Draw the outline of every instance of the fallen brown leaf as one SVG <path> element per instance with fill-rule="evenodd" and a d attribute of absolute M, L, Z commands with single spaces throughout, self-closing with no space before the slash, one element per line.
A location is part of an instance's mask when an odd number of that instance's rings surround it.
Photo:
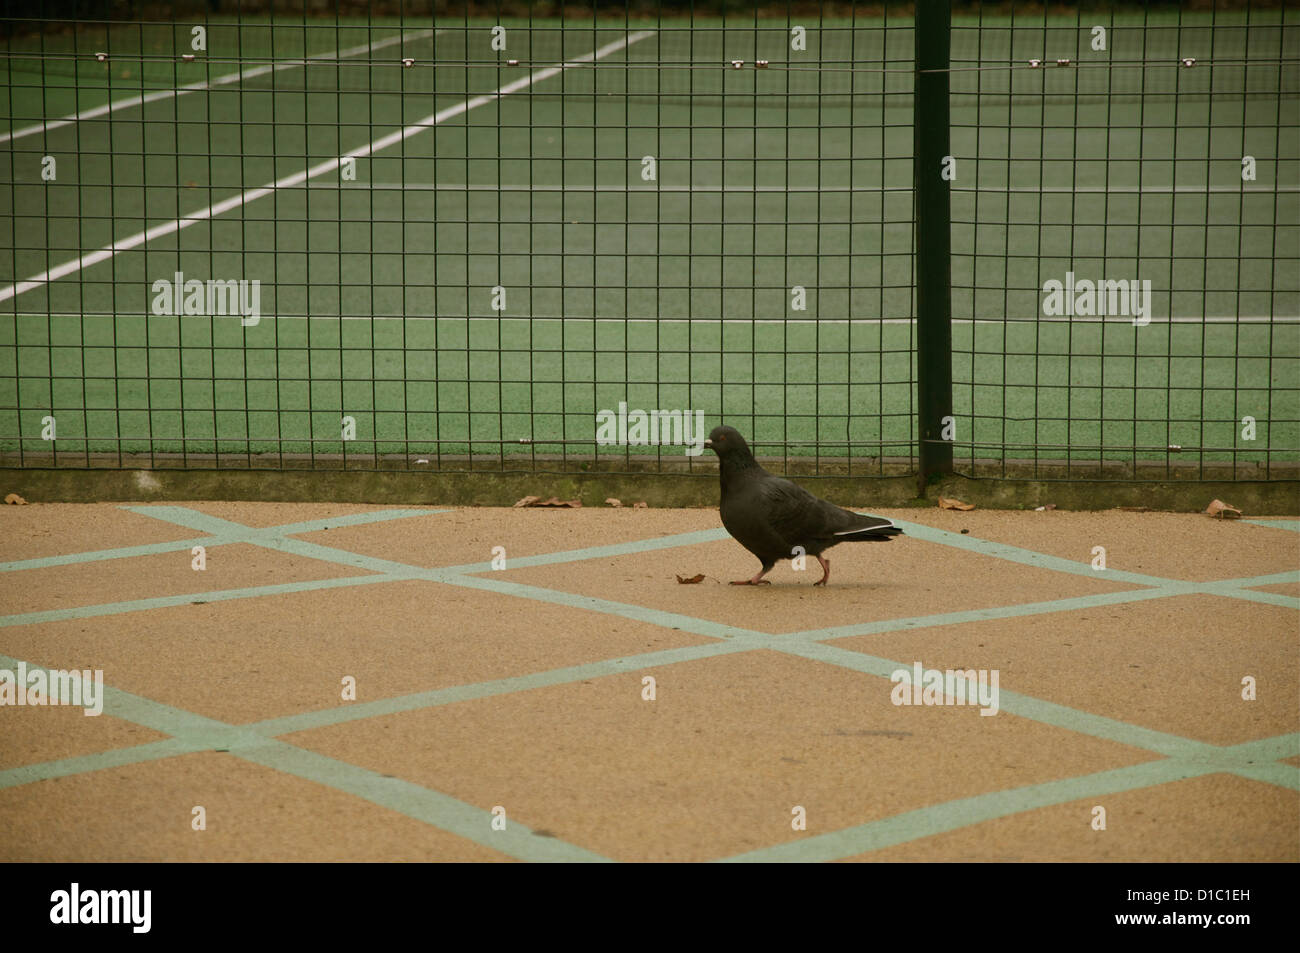
<path fill-rule="evenodd" d="M 606 498 L 605 503 L 613 507 L 622 507 L 623 505 L 621 501 L 615 498 Z"/>
<path fill-rule="evenodd" d="M 638 501 L 633 504 L 633 508 L 648 508 L 648 505 L 646 501 Z"/>
<path fill-rule="evenodd" d="M 695 576 L 687 578 L 680 575 L 676 575 L 677 582 L 680 584 L 698 584 L 706 578 L 704 574 L 698 574 Z"/>
<path fill-rule="evenodd" d="M 531 504 L 540 507 L 573 508 L 578 508 L 582 506 L 581 501 L 577 499 L 569 500 L 560 500 L 554 496 L 542 502 Z"/>
<path fill-rule="evenodd" d="M 1241 519 L 1242 511 L 1217 499 L 1212 501 L 1204 512 L 1211 517 L 1221 519 Z"/>
<path fill-rule="evenodd" d="M 19 495 L 15 493 L 10 493 L 5 498 L 5 503 L 15 505 L 24 505 L 28 502 Z"/>
<path fill-rule="evenodd" d="M 526 496 L 512 505 L 515 507 L 527 507 L 536 504 L 540 499 L 540 497 L 534 496 Z"/>
<path fill-rule="evenodd" d="M 975 509 L 975 505 L 971 504 L 955 499 L 940 497 L 938 499 L 938 505 L 940 509 L 967 511 Z"/>

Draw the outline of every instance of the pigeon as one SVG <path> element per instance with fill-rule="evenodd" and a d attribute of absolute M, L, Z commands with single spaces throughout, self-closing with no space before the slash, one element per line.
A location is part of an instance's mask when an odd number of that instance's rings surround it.
<path fill-rule="evenodd" d="M 821 555 L 824 550 L 845 541 L 887 541 L 903 532 L 887 519 L 853 513 L 821 499 L 788 480 L 769 473 L 758 464 L 741 433 L 729 426 L 716 427 L 703 445 L 719 456 L 721 490 L 720 517 L 729 534 L 761 560 L 761 570 L 751 579 L 734 581 L 731 585 L 752 585 L 771 584 L 764 577 L 780 559 L 797 557 L 796 547 L 817 558 L 825 575 L 813 585 L 825 586 L 830 576 L 830 562 Z"/>

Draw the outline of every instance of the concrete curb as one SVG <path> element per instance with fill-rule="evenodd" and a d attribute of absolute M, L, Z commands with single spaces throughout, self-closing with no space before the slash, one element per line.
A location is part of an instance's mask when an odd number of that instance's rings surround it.
<path fill-rule="evenodd" d="M 29 468 L 5 471 L 3 493 L 17 493 L 30 503 L 61 502 L 227 500 L 507 506 L 527 495 L 581 500 L 585 506 L 604 506 L 606 498 L 615 497 L 627 505 L 643 500 L 653 507 L 717 506 L 717 477 L 708 472 L 690 475 L 641 473 L 437 472 L 354 470 L 231 470 Z M 1068 481 L 951 477 L 930 484 L 923 499 L 918 497 L 915 477 L 818 477 L 797 475 L 793 478 L 822 496 L 848 506 L 933 506 L 939 496 L 954 497 L 987 509 L 1020 509 L 1052 504 L 1063 510 L 1102 510 L 1120 507 L 1140 507 L 1173 512 L 1200 512 L 1216 497 L 1252 516 L 1300 514 L 1300 480 L 1248 481 Z"/>

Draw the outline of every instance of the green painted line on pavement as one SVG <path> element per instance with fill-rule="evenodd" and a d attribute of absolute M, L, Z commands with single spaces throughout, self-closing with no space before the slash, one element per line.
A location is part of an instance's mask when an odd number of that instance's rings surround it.
<path fill-rule="evenodd" d="M 633 604 L 627 604 L 559 590 L 553 590 L 479 576 L 461 576 L 449 575 L 441 581 L 451 585 L 494 592 L 499 594 L 594 611 L 718 639 L 747 638 L 768 639 L 770 634 Z"/>
<path fill-rule="evenodd" d="M 1207 594 L 1217 595 L 1259 603 L 1273 605 L 1290 609 L 1300 609 L 1300 598 L 1280 593 L 1258 591 L 1234 587 L 1221 587 L 1210 584 L 1206 584 L 1203 591 Z"/>
<path fill-rule="evenodd" d="M 725 529 L 688 532 L 667 536 L 560 552 L 521 557 L 508 557 L 507 566 L 510 570 L 537 566 L 595 559 L 613 558 L 671 548 L 695 545 L 727 538 L 728 534 Z M 478 573 L 492 571 L 491 561 L 455 566 L 443 567 L 443 571 L 461 574 Z"/>
<path fill-rule="evenodd" d="M 46 610 L 0 617 L 0 628 L 11 626 L 28 625 L 119 614 L 198 603 L 208 603 L 327 589 L 400 581 L 394 577 L 386 575 L 367 576 L 305 581 L 228 590 L 189 593 L 174 596 L 156 597 L 54 610 Z"/>
<path fill-rule="evenodd" d="M 801 839 L 722 859 L 727 862 L 822 862 L 836 860 L 952 831 L 1006 816 L 1080 800 L 1088 800 L 1214 773 L 1214 768 L 1190 766 L 1171 758 L 1087 775 L 1008 790 L 998 791 L 938 804 L 826 834 L 807 836 Z M 1087 814 L 1081 807 L 1080 824 L 1087 823 Z"/>
<path fill-rule="evenodd" d="M 949 612 L 932 615 L 888 619 L 787 633 L 783 638 L 807 641 L 822 641 L 866 635 L 886 634 L 905 630 L 1065 612 L 1167 597 L 1182 594 L 1181 591 L 1171 592 L 1162 588 L 1113 592 L 1026 604 Z"/>
<path fill-rule="evenodd" d="M 207 536 L 189 539 L 94 551 L 0 563 L 0 572 L 9 572 L 39 569 L 107 560 L 139 557 L 179 551 L 189 551 L 195 546 L 210 548 L 242 542 L 242 539 L 223 537 Z"/>
<path fill-rule="evenodd" d="M 120 509 L 161 520 L 171 524 L 182 526 L 190 529 L 222 535 L 237 535 L 243 538 L 250 538 L 262 535 L 275 535 L 276 527 L 252 527 L 186 507 L 160 504 L 124 505 Z"/>
<path fill-rule="evenodd" d="M 498 579 L 459 575 L 463 570 L 488 571 L 490 563 L 439 569 L 426 569 L 385 560 L 372 560 L 347 551 L 284 538 L 283 528 L 254 529 L 177 507 L 142 507 L 134 508 L 192 528 L 219 533 L 222 539 L 248 542 L 329 561 L 350 564 L 358 557 L 384 575 L 325 581 L 336 585 L 352 585 L 408 578 L 418 578 L 607 613 L 708 636 L 736 641 L 671 650 L 577 666 L 471 686 L 458 686 L 421 694 L 436 704 L 521 690 L 607 674 L 764 647 L 770 647 L 817 660 L 875 674 L 884 666 L 905 667 L 885 660 L 813 641 L 875 631 L 890 631 L 922 625 L 992 617 L 986 613 L 1032 614 L 1035 606 L 1047 611 L 1089 607 L 1203 591 L 1207 585 L 1111 571 L 1106 574 L 1110 579 L 1156 585 L 1158 589 L 1113 593 L 1013 607 L 869 623 L 823 630 L 812 630 L 781 637 L 632 605 L 517 584 Z M 309 773 L 319 774 L 322 782 L 346 791 L 350 786 L 369 791 L 377 778 L 382 782 L 393 781 L 344 763 L 286 745 L 287 751 L 278 748 L 268 735 L 355 719 L 423 707 L 414 700 L 420 696 L 406 696 L 400 699 L 378 700 L 369 713 L 340 719 L 335 709 L 270 720 L 251 726 L 229 726 L 140 699 L 145 708 L 135 712 L 142 724 L 170 726 L 187 736 L 177 740 L 179 749 L 203 750 L 209 743 L 261 764 L 266 759 L 295 761 L 305 770 L 304 754 L 311 761 Z M 1169 751 L 1176 759 L 1155 764 L 1178 764 L 1184 776 L 1225 771 L 1294 788 L 1299 771 L 1285 765 L 1254 764 L 1244 746 L 1221 748 L 1157 732 L 1013 693 L 1001 692 L 1004 711 L 1152 750 Z M 469 831 L 469 838 L 501 850 L 502 837 L 481 841 L 482 831 L 465 825 L 476 824 L 496 836 L 507 832 L 490 832 L 486 812 L 414 785 L 412 792 L 385 784 L 379 784 L 380 804 L 394 799 L 423 815 L 431 809 L 448 822 L 427 821 L 448 830 L 451 822 Z M 1045 556 L 1020 549 L 900 523 L 923 531 L 909 534 L 1005 559 L 1081 575 L 1095 575 L 1089 565 Z M 607 557 L 725 538 L 725 531 L 716 530 L 512 560 L 515 567 Z M 131 749 L 13 769 L 0 774 L 2 780 L 18 770 L 33 778 L 43 770 L 77 773 L 72 764 L 129 763 L 127 751 L 138 750 L 147 758 L 151 753 L 170 749 L 147 745 Z M 526 859 L 604 859 L 558 840 L 530 835 L 520 844 L 512 844 L 511 857 L 518 851 L 531 854 Z M 209 597 L 243 598 L 249 593 L 264 594 L 323 587 L 316 582 L 205 594 Z M 1237 595 L 1242 583 L 1268 584 L 1280 575 L 1288 581 L 1291 574 L 1272 574 L 1264 577 L 1215 583 L 1216 594 Z M 129 605 L 145 608 L 196 600 L 195 595 L 159 600 L 138 600 Z M 763 855 L 817 842 L 816 837 L 795 844 L 769 848 L 736 859 L 765 859 Z M 134 696 L 105 692 L 112 698 L 115 715 L 137 705 L 121 703 Z M 542 853 L 554 848 L 563 856 L 531 857 L 537 841 L 545 841 Z M 1017 792 L 998 792 L 965 801 L 996 801 Z M 1247 745 L 1274 745 L 1262 754 L 1278 750 L 1277 739 L 1264 739 Z M 1296 745 L 1296 736 L 1286 736 L 1280 748 L 1289 753 Z M 911 814 L 940 811 L 951 805 L 940 805 Z M 334 520 L 311 521 L 311 525 L 340 525 Z M 928 825 L 919 836 L 927 836 L 937 830 Z M 429 511 L 392 511 L 425 516 Z M 361 712 L 362 706 L 350 707 L 342 711 Z M 863 827 L 894 823 L 894 818 Z M 1047 790 L 1050 786 L 1040 785 L 1026 790 Z M 342 785 L 323 778 L 344 779 Z M 355 517 L 376 516 L 380 514 L 351 514 Z M 62 610 L 76 614 L 85 610 Z M 110 607 L 84 607 L 92 610 Z M 875 830 L 888 833 L 883 826 Z M 958 824 L 977 823 L 978 819 Z"/>
<path fill-rule="evenodd" d="M 348 514 L 336 517 L 329 517 L 278 525 L 272 528 L 280 535 L 288 536 L 376 523 L 444 514 L 452 511 L 444 508 L 430 509 L 414 509 L 406 508 Z"/>
<path fill-rule="evenodd" d="M 1008 714 L 1172 757 L 1211 756 L 1222 750 L 1201 742 L 1072 708 L 1003 689 L 999 681 L 999 714 L 979 717 L 995 718 Z M 774 641 L 771 647 L 775 650 L 888 679 L 897 670 L 913 671 L 913 661 L 921 661 L 924 669 L 938 667 L 925 664 L 923 660 L 897 661 L 816 642 L 788 642 Z M 879 686 L 879 692 L 887 699 L 893 685 L 886 683 Z"/>
<path fill-rule="evenodd" d="M 460 836 L 491 847 L 517 859 L 555 861 L 598 861 L 607 859 L 553 837 L 538 837 L 519 822 L 507 823 L 507 831 L 491 830 L 491 811 L 477 808 L 444 794 L 277 740 L 242 725 L 232 725 L 179 709 L 105 685 L 104 713 L 172 735 L 172 740 L 74 758 L 0 771 L 0 788 L 163 758 L 204 751 L 220 750 L 265 767 L 345 792 Z M 0 664 L 15 667 L 18 660 L 0 655 Z"/>
<path fill-rule="evenodd" d="M 1209 584 L 1240 587 L 1249 587 L 1300 582 L 1300 570 L 1294 570 L 1255 576 L 1213 581 Z"/>
<path fill-rule="evenodd" d="M 450 686 L 444 688 L 270 719 L 248 725 L 249 729 L 270 737 L 282 736 L 290 733 L 512 693 L 533 690 L 665 666 L 732 653 L 752 650 L 753 645 L 734 641 L 662 650 L 470 684 Z"/>
<path fill-rule="evenodd" d="M 915 538 L 1031 566 L 1104 580 L 1131 583 L 1141 585 L 1168 587 L 1181 581 L 1110 568 L 1103 570 L 1094 570 L 1089 562 L 1078 562 L 976 537 L 954 533 L 919 524 L 895 520 L 895 524 L 904 529 L 906 534 Z"/>
<path fill-rule="evenodd" d="M 224 530 L 219 529 L 212 535 L 181 540 L 140 545 L 0 563 L 0 572 L 30 570 L 106 560 L 130 558 L 187 550 L 199 545 L 209 549 L 239 543 L 255 544 L 249 536 L 272 533 L 283 536 L 365 524 L 381 521 L 450 512 L 446 510 L 417 511 L 413 510 L 391 510 L 372 513 L 352 514 L 332 519 L 327 518 L 267 528 L 253 528 L 226 521 Z M 143 506 L 125 507 L 121 509 L 147 515 L 152 507 Z"/>
<path fill-rule="evenodd" d="M 1246 766 L 1235 769 L 1233 773 L 1247 779 L 1275 785 L 1292 790 L 1300 791 L 1300 767 L 1274 762 Z"/>
<path fill-rule="evenodd" d="M 268 740 L 264 748 L 239 754 L 246 760 L 353 795 L 439 829 L 498 851 L 516 859 L 534 862 L 608 862 L 608 858 L 553 836 L 537 836 L 530 827 L 510 817 L 510 805 L 500 805 L 506 809 L 506 830 L 492 830 L 492 812 L 422 786 L 278 741 Z"/>
<path fill-rule="evenodd" d="M 1249 519 L 1242 521 L 1249 523 L 1266 527 L 1300 532 L 1300 519 Z"/>
<path fill-rule="evenodd" d="M 1300 755 L 1300 733 L 1291 733 L 1237 744 L 1233 746 L 1234 750 L 1240 752 L 1243 758 L 1265 761 L 1273 761 Z"/>
<path fill-rule="evenodd" d="M 173 738 L 169 738 L 150 743 L 0 770 L 0 789 L 10 788 L 37 782 L 169 758 L 199 750 L 204 748 Z"/>

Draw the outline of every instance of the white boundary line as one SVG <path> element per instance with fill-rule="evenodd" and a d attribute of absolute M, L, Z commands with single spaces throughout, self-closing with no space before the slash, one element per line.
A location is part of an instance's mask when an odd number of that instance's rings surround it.
<path fill-rule="evenodd" d="M 863 319 L 826 318 L 776 319 L 750 318 L 645 318 L 587 317 L 423 315 L 322 315 L 281 314 L 261 316 L 260 321 L 291 320 L 342 321 L 458 321 L 525 322 L 562 321 L 590 323 L 643 324 L 691 323 L 712 324 L 720 323 L 788 325 L 911 325 L 917 323 L 915 318 Z M 1300 324 L 1300 315 L 1230 317 L 1226 316 L 1153 318 L 1150 324 L 1217 324 L 1222 325 L 1245 324 Z M 1064 317 L 1044 317 L 1036 319 L 997 318 L 953 319 L 952 324 L 1032 325 L 1036 323 L 1055 324 L 1111 323 L 1120 326 L 1131 326 L 1131 318 L 1118 316 L 1108 322 L 1099 317 L 1076 316 L 1072 319 Z M 67 318 L 137 316 L 149 319 L 157 316 L 133 312 L 0 312 L 0 317 Z"/>
<path fill-rule="evenodd" d="M 316 54 L 301 59 L 278 64 L 264 65 L 224 75 L 212 80 L 197 82 L 174 89 L 161 90 L 118 100 L 55 120 L 39 123 L 13 131 L 0 134 L 0 143 L 19 139 L 34 134 L 73 124 L 79 121 L 96 118 L 113 112 L 195 92 L 217 86 L 236 83 L 270 73 L 293 68 L 305 67 L 310 61 L 340 59 L 383 48 L 401 42 L 420 39 L 435 35 L 435 31 L 430 30 L 391 37 L 369 44 L 355 46 L 341 51 Z"/>
<path fill-rule="evenodd" d="M 370 190 L 416 190 L 484 192 L 630 192 L 643 193 L 666 192 L 741 193 L 857 193 L 912 192 L 912 186 L 809 186 L 635 185 L 606 184 L 588 185 L 519 184 L 415 183 L 378 183 L 351 182 L 347 183 L 312 183 L 311 188 Z M 1300 192 L 1300 186 L 1283 185 L 1275 186 L 1235 186 L 1047 187 L 953 187 L 952 192 L 1005 194 L 1010 193 L 1039 194 L 1129 194 L 1144 193 L 1163 194 L 1184 193 L 1193 194 L 1226 193 L 1267 194 Z"/>
<path fill-rule="evenodd" d="M 1244 185 L 1209 185 L 1107 186 L 1046 186 L 1036 187 L 990 186 L 953 187 L 952 192 L 968 192 L 1064 194 L 1116 194 L 1159 193 L 1171 194 L 1246 193 L 1289 193 L 1300 192 L 1300 186 L 1287 185 L 1267 186 L 1250 186 Z"/>
<path fill-rule="evenodd" d="M 879 187 L 791 186 L 739 186 L 673 185 L 649 186 L 610 184 L 587 185 L 505 184 L 501 185 L 454 183 L 373 183 L 350 182 L 346 183 L 313 183 L 309 187 L 322 189 L 396 191 L 404 190 L 425 191 L 486 192 L 564 192 L 587 193 L 595 192 L 678 193 L 696 192 L 711 193 L 787 193 L 912 192 L 912 186 Z"/>
<path fill-rule="evenodd" d="M 114 257 L 120 252 L 146 244 L 156 238 L 171 234 L 272 194 L 278 190 L 299 185 L 311 179 L 338 169 L 346 159 L 364 157 L 391 147 L 433 126 L 556 75 L 573 66 L 596 60 L 653 35 L 653 31 L 640 31 L 556 66 L 545 68 L 502 86 L 493 92 L 477 96 L 440 111 L 361 147 L 260 187 L 248 190 L 185 216 L 135 234 L 25 280 L 0 289 L 0 301 L 4 301 Z"/>

